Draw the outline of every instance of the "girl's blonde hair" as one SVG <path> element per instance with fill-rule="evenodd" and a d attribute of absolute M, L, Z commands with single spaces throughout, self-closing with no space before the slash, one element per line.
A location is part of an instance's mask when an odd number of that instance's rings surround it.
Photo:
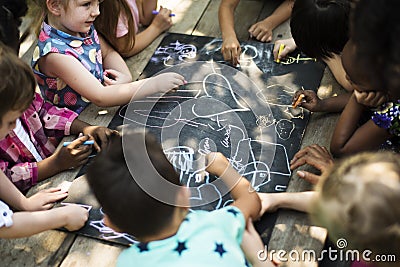
<path fill-rule="evenodd" d="M 117 51 L 122 55 L 128 54 L 133 48 L 135 44 L 135 23 L 132 12 L 126 0 L 105 0 L 100 7 L 100 16 L 97 17 L 94 23 L 96 29 L 110 44 Z M 127 20 L 128 25 L 127 26 L 129 30 L 128 31 L 127 35 L 117 39 L 116 33 L 118 22 L 120 16 L 125 17 Z M 122 49 L 118 49 L 117 40 L 120 39 L 125 42 Z"/>
<path fill-rule="evenodd" d="M 357 154 L 341 161 L 327 172 L 317 186 L 319 197 L 313 204 L 311 213 L 315 222 L 327 228 L 330 236 L 335 240 L 342 238 L 346 239 L 350 248 L 362 251 L 368 249 L 375 254 L 395 255 L 400 260 L 400 158 L 398 154 L 387 152 Z"/>
<path fill-rule="evenodd" d="M 33 0 L 28 2 L 28 7 L 29 5 L 27 17 L 31 18 L 31 27 L 30 31 L 34 33 L 37 37 L 39 35 L 41 27 L 41 24 L 48 14 L 48 12 L 46 0 Z M 67 9 L 69 0 L 57 0 L 62 4 L 65 9 L 66 7 Z"/>

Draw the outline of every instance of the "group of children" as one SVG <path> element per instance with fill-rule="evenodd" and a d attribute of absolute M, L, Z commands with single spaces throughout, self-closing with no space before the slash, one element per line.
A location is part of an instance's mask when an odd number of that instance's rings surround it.
<path fill-rule="evenodd" d="M 42 11 L 38 40 L 30 67 L 17 57 L 20 19 L 28 9 L 24 0 L 1 0 L 1 23 L 0 70 L 7 78 L 0 86 L 0 169 L 0 209 L 0 237 L 11 238 L 27 236 L 49 229 L 64 227 L 69 230 L 76 230 L 83 226 L 88 217 L 87 209 L 73 205 L 51 209 L 55 203 L 67 197 L 67 193 L 58 188 L 44 190 L 28 198 L 23 195 L 31 186 L 59 172 L 85 164 L 93 148 L 100 152 L 86 174 L 89 182 L 105 213 L 105 223 L 117 231 L 134 235 L 141 242 L 125 250 L 119 257 L 118 266 L 126 266 L 135 261 L 144 266 L 202 266 L 219 264 L 225 266 L 274 266 L 271 261 L 259 261 L 256 253 L 265 248 L 252 223 L 264 213 L 281 208 L 290 208 L 310 212 L 315 221 L 327 228 L 331 237 L 347 239 L 353 249 L 371 249 L 374 254 L 393 254 L 400 258 L 400 211 L 397 204 L 400 197 L 400 160 L 397 153 L 377 151 L 381 148 L 397 149 L 400 135 L 400 57 L 397 51 L 400 41 L 399 4 L 394 0 L 284 0 L 272 15 L 250 27 L 249 35 L 262 42 L 272 41 L 272 29 L 291 16 L 292 39 L 277 41 L 275 47 L 285 43 L 285 49 L 280 53 L 274 48 L 274 58 L 284 57 L 297 47 L 309 55 L 325 61 L 338 81 L 348 92 L 342 95 L 321 100 L 312 90 L 301 90 L 294 95 L 294 102 L 301 94 L 304 99 L 300 106 L 314 112 L 342 112 L 332 138 L 330 152 L 336 156 L 347 156 L 335 163 L 328 149 L 317 145 L 307 147 L 298 152 L 291 162 L 292 170 L 307 163 L 321 170 L 321 176 L 302 171 L 296 173 L 317 186 L 314 192 L 268 194 L 255 192 L 247 180 L 240 176 L 221 153 L 207 154 L 207 171 L 219 177 L 231 190 L 233 205 L 211 212 L 187 212 L 190 205 L 188 189 L 180 185 L 178 176 L 154 137 L 125 128 L 121 134 L 104 127 L 90 125 L 76 118 L 91 102 L 99 106 L 115 106 L 156 93 L 165 93 L 187 83 L 178 73 L 167 73 L 134 82 L 123 58 L 138 53 L 172 25 L 171 10 L 161 7 L 156 13 L 157 0 L 35 0 Z M 240 0 L 221 0 L 219 18 L 223 41 L 222 52 L 225 59 L 235 65 L 240 61 L 240 45 L 234 30 L 234 11 Z M 172 202 L 164 203 L 148 195 L 134 176 L 144 177 L 149 185 L 157 186 L 160 176 L 174 186 L 168 195 Z M 62 136 L 83 134 L 68 145 L 56 150 Z M 143 144 L 151 164 L 146 167 L 137 147 Z M 94 145 L 82 145 L 89 139 L 94 141 Z M 130 171 L 131 166 L 140 172 L 133 175 Z M 382 267 L 397 264 L 381 262 Z M 122 148 L 122 138 L 129 145 Z M 127 164 L 125 156 L 128 152 L 130 156 Z M 40 94 L 36 92 L 36 83 L 40 89 Z M 148 26 L 139 32 L 141 25 Z"/>

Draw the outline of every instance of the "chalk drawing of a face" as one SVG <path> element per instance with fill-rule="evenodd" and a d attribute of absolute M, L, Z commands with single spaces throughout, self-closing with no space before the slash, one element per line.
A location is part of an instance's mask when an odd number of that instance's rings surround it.
<path fill-rule="evenodd" d="M 280 120 L 276 123 L 275 128 L 277 134 L 280 139 L 285 140 L 289 139 L 291 136 L 291 134 L 295 128 L 295 127 L 294 123 L 291 120 L 283 119 L 281 120 Z"/>

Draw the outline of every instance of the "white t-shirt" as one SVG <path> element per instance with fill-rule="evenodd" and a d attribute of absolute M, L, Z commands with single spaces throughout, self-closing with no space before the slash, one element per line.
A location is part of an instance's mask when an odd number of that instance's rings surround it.
<path fill-rule="evenodd" d="M 43 160 L 36 148 L 29 137 L 28 133 L 26 131 L 23 127 L 19 118 L 16 121 L 16 126 L 13 131 L 14 131 L 15 134 L 20 140 L 27 148 L 29 150 L 36 160 L 38 162 L 42 160 Z"/>

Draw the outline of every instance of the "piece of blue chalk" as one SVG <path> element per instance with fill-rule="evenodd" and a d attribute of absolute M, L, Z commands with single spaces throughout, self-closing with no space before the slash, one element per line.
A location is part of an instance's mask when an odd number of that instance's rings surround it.
<path fill-rule="evenodd" d="M 154 10 L 153 9 L 152 14 L 155 15 L 159 14 L 159 11 Z M 168 16 L 172 17 L 176 15 L 175 14 L 172 13 Z"/>
<path fill-rule="evenodd" d="M 84 144 L 81 145 L 93 145 L 94 144 L 94 140 L 88 140 L 82 143 Z M 67 146 L 73 142 L 64 142 L 63 145 L 64 147 Z"/>

